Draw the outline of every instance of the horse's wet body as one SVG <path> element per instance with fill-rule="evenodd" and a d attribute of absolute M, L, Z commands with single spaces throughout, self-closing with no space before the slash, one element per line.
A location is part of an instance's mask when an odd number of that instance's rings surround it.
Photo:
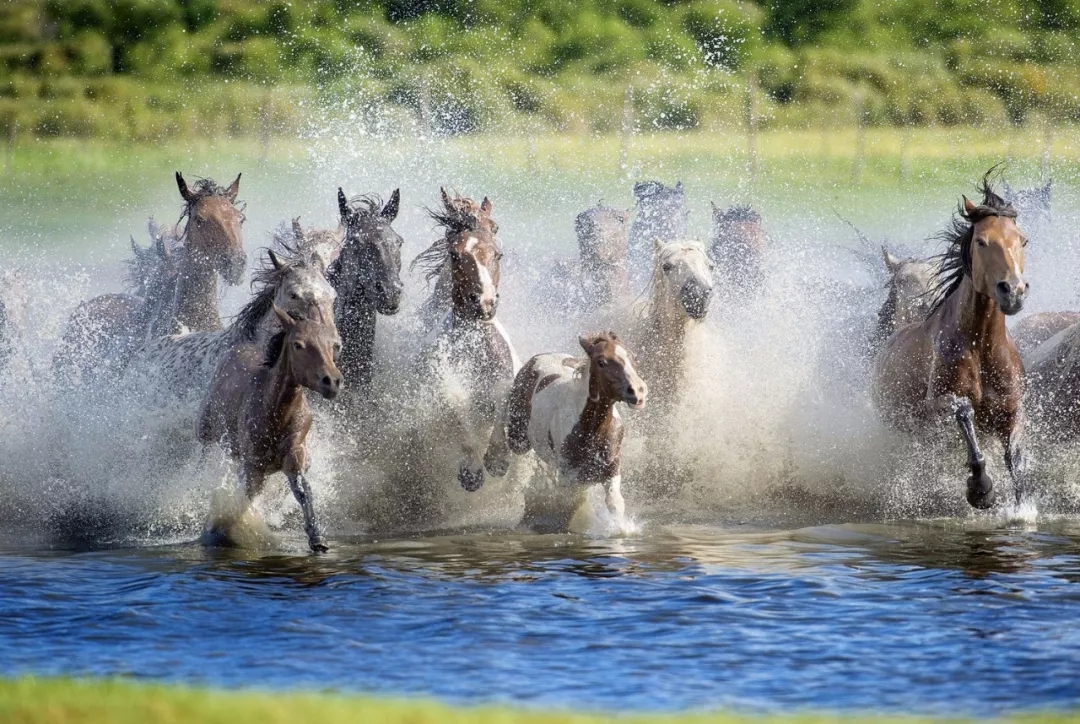
<path fill-rule="evenodd" d="M 1022 401 L 1024 388 L 1023 367 L 1018 350 L 1006 331 L 1005 316 L 1020 311 L 1027 288 L 1023 275 L 1023 237 L 1015 222 L 1015 211 L 996 195 L 984 178 L 981 206 L 966 200 L 951 228 L 943 237 L 951 244 L 940 262 L 934 307 L 926 320 L 901 328 L 886 341 L 875 362 L 873 394 L 885 421 L 914 434 L 924 434 L 947 414 L 955 415 L 968 448 L 972 476 L 968 484 L 968 500 L 975 507 L 989 507 L 994 500 L 993 483 L 988 477 L 976 435 L 980 431 L 1001 440 L 1018 499 L 1021 493 L 1024 470 L 1022 448 L 1024 420 Z"/>
<path fill-rule="evenodd" d="M 629 285 L 627 262 L 627 225 L 630 220 L 630 212 L 599 205 L 579 214 L 575 220 L 575 230 L 577 235 L 580 265 L 580 284 L 586 305 L 594 308 L 618 302 L 628 295 Z"/>
<path fill-rule="evenodd" d="M 726 306 L 745 302 L 746 297 L 758 291 L 764 281 L 764 259 L 768 245 L 768 237 L 764 229 L 761 216 L 749 206 L 736 206 L 723 210 L 712 205 L 713 228 L 709 243 L 709 255 L 716 264 L 716 276 L 719 289 L 718 295 L 725 299 Z"/>
<path fill-rule="evenodd" d="M 910 324 L 916 323 L 924 319 L 930 309 L 935 268 L 932 262 L 914 258 L 900 258 L 883 247 L 884 264 L 888 274 L 886 299 L 879 310 L 870 348 L 873 352 L 897 330 Z"/>

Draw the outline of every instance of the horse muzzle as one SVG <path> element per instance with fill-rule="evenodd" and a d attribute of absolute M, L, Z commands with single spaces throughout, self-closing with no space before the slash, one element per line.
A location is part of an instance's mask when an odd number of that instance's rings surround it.
<path fill-rule="evenodd" d="M 693 319 L 698 320 L 703 319 L 708 313 L 713 290 L 711 286 L 700 285 L 695 283 L 688 283 L 682 289 L 680 295 L 682 305 L 687 314 Z"/>
<path fill-rule="evenodd" d="M 241 251 L 225 257 L 219 265 L 218 270 L 225 282 L 234 286 L 240 284 L 243 280 L 247 262 L 247 254 Z"/>
<path fill-rule="evenodd" d="M 1028 285 L 1022 282 L 1015 284 L 1003 281 L 997 284 L 995 288 L 995 299 L 1002 312 L 1006 315 L 1014 315 L 1022 310 L 1024 302 L 1028 289 Z"/>

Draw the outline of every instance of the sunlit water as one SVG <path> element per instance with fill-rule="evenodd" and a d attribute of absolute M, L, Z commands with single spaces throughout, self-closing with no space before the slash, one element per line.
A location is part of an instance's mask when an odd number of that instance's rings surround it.
<path fill-rule="evenodd" d="M 554 262 L 574 256 L 573 217 L 598 200 L 628 208 L 632 181 L 648 177 L 686 181 L 693 235 L 708 235 L 708 203 L 754 202 L 771 234 L 764 293 L 731 309 L 714 309 L 688 345 L 688 394 L 679 408 L 679 436 L 647 445 L 630 427 L 623 480 L 631 519 L 614 538 L 610 525 L 586 525 L 589 535 L 556 537 L 520 532 L 522 478 L 469 496 L 454 481 L 402 472 L 401 451 L 423 439 L 440 414 L 411 395 L 412 312 L 428 292 L 419 274 L 406 273 L 404 310 L 379 322 L 379 405 L 319 407 L 311 442 L 316 507 L 328 527 L 333 550 L 317 559 L 304 551 L 295 504 L 280 477 L 271 480 L 259 511 L 274 534 L 246 551 L 204 549 L 197 541 L 215 501 L 228 498 L 236 482 L 215 453 L 201 460 L 175 417 L 147 417 L 123 395 L 103 402 L 55 394 L 49 365 L 55 342 L 75 301 L 116 288 L 129 232 L 145 244 L 145 216 L 172 222 L 180 206 L 169 168 L 149 170 L 140 193 L 111 196 L 87 183 L 64 189 L 63 208 L 91 208 L 92 216 L 56 212 L 57 192 L 13 191 L 17 211 L 0 209 L 4 251 L 22 267 L 0 289 L 16 323 L 16 354 L 0 381 L 0 674 L 113 675 L 214 685 L 343 690 L 610 710 L 729 708 L 757 710 L 825 709 L 992 713 L 1080 704 L 1080 589 L 1075 585 L 1080 549 L 1080 479 L 1075 446 L 1044 450 L 1035 430 L 1032 499 L 1020 509 L 973 515 L 964 500 L 964 457 L 947 424 L 940 445 L 919 445 L 882 427 L 866 395 L 868 366 L 861 349 L 884 291 L 851 249 L 858 243 L 832 211 L 929 255 L 936 247 L 920 240 L 939 229 L 976 176 L 954 182 L 948 172 L 873 197 L 856 188 L 749 181 L 734 166 L 686 159 L 616 170 L 614 157 L 569 173 L 540 157 L 531 169 L 504 170 L 479 141 L 444 147 L 437 141 L 387 143 L 330 129 L 314 133 L 308 153 L 287 164 L 239 168 L 236 159 L 192 154 L 190 173 L 229 179 L 244 170 L 245 242 L 253 255 L 273 226 L 299 213 L 305 225 L 333 226 L 337 185 L 351 194 L 402 187 L 401 232 L 407 260 L 435 238 L 423 206 L 434 206 L 441 183 L 492 201 L 506 251 L 500 316 L 523 358 L 544 351 L 574 351 L 577 336 L 600 322 L 567 310 L 550 284 Z M 1030 311 L 1075 308 L 1076 178 L 1071 169 L 1057 169 L 1053 227 L 1029 246 Z M 987 450 L 1004 502 L 1012 497 L 998 449 Z M 222 313 L 233 313 L 247 297 L 244 286 L 223 291 Z M 433 491 L 424 520 L 407 510 L 425 485 Z"/>
<path fill-rule="evenodd" d="M 1012 528 L 989 521 L 835 525 L 776 532 L 747 526 L 662 528 L 638 537 L 614 540 L 508 534 L 447 536 L 336 545 L 331 555 L 315 558 L 303 554 L 300 538 L 285 540 L 278 555 L 256 557 L 185 544 L 76 552 L 24 549 L 10 540 L 0 560 L 0 673 L 110 675 L 235 687 L 326 689 L 437 697 L 456 702 L 496 702 L 620 711 L 725 707 L 752 710 L 827 709 L 981 714 L 1074 706 L 1080 703 L 1080 627 L 1080 526 L 1073 520 L 1052 520 Z"/>

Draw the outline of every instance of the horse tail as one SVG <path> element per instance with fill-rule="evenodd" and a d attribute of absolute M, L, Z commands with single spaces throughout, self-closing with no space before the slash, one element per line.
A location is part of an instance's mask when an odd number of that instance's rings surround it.
<path fill-rule="evenodd" d="M 519 455 L 527 453 L 531 448 L 528 431 L 532 410 L 532 399 L 540 374 L 537 364 L 539 357 L 534 355 L 519 371 L 516 376 L 507 400 L 507 443 L 512 452 Z"/>

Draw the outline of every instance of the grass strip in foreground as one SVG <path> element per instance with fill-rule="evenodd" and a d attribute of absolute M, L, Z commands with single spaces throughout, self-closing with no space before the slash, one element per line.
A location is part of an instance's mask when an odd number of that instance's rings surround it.
<path fill-rule="evenodd" d="M 26 678 L 0 681 L 0 722 L 7 724 L 60 724 L 93 723 L 126 724 L 199 722 L 229 724 L 281 724 L 357 722 L 377 724 L 477 723 L 482 724 L 597 724 L 601 722 L 690 724 L 780 721 L 803 724 L 838 720 L 835 715 L 807 715 L 768 717 L 722 714 L 662 715 L 631 717 L 513 710 L 506 708 L 455 708 L 431 702 L 393 701 L 370 697 L 323 694 L 233 692 L 158 685 L 146 685 L 117 680 L 96 681 Z M 1013 721 L 1038 722 L 1076 721 L 1076 717 L 1068 714 L 1020 716 Z M 917 722 L 931 720 L 911 717 L 872 717 L 874 722 Z M 867 719 L 853 714 L 851 722 Z"/>

